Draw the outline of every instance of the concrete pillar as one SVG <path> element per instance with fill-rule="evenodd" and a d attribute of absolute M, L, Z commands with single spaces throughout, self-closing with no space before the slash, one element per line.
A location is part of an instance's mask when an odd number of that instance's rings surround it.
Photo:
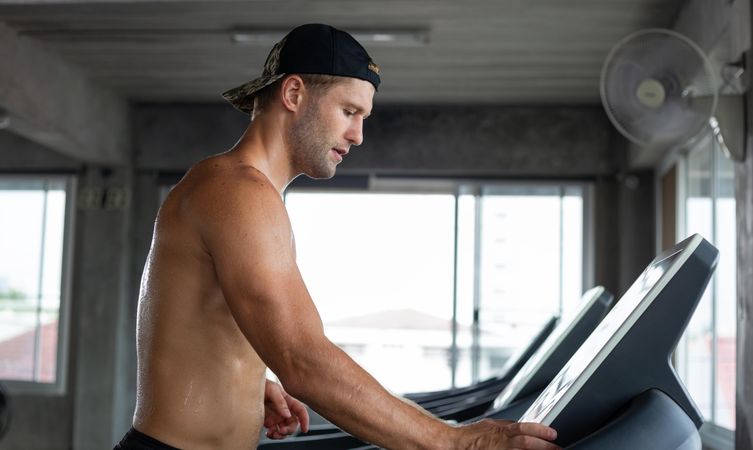
<path fill-rule="evenodd" d="M 121 352 L 126 340 L 135 339 L 134 335 L 124 330 L 122 325 L 131 293 L 129 272 L 130 268 L 130 246 L 127 241 L 131 216 L 129 204 L 123 194 L 131 191 L 130 168 L 90 168 L 81 179 L 81 193 L 77 218 L 74 294 L 73 327 L 76 335 L 71 338 L 76 350 L 74 390 L 73 448 L 81 450 L 111 448 L 122 430 L 122 421 L 133 411 L 123 411 L 130 399 L 125 399 L 123 389 L 130 372 L 134 370 L 132 363 L 122 361 L 129 356 Z"/>

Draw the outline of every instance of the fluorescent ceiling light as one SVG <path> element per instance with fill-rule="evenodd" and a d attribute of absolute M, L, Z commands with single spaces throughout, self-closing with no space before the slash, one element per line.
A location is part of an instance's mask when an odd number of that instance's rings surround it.
<path fill-rule="evenodd" d="M 236 44 L 257 45 L 262 45 L 273 44 L 281 40 L 285 33 L 277 31 L 264 31 L 260 30 L 256 31 L 252 30 L 235 30 L 231 32 L 231 41 Z"/>
<path fill-rule="evenodd" d="M 428 44 L 429 40 L 429 33 L 428 29 L 407 29 L 403 30 L 354 30 L 350 33 L 360 42 L 368 44 L 380 44 L 402 46 L 423 46 Z"/>
<path fill-rule="evenodd" d="M 390 46 L 423 46 L 428 44 L 429 40 L 429 30 L 416 28 L 414 29 L 350 29 L 349 32 L 354 38 L 363 44 L 381 45 Z M 241 45 L 271 45 L 282 39 L 288 30 L 254 29 L 244 29 L 240 28 L 231 30 L 231 39 L 233 43 Z"/>

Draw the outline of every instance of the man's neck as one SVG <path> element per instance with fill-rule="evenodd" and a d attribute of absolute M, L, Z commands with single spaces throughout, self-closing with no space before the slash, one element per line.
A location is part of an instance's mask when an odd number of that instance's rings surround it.
<path fill-rule="evenodd" d="M 261 116 L 255 119 L 248 127 L 241 138 L 229 152 L 239 155 L 239 163 L 249 164 L 264 174 L 270 181 L 281 195 L 289 183 L 298 175 L 293 169 L 282 128 Z"/>

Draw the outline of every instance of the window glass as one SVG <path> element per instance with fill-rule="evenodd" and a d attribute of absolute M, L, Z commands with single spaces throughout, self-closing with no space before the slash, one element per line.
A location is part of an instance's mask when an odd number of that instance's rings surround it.
<path fill-rule="evenodd" d="M 684 369 L 684 380 L 691 395 L 705 417 L 710 419 L 712 401 L 710 388 L 712 384 L 712 300 L 711 291 L 707 289 L 699 303 L 695 312 L 685 332 L 685 338 L 680 359 Z M 686 180 L 688 196 L 685 200 L 685 219 L 686 235 L 698 233 L 713 243 L 713 222 L 712 177 L 712 153 L 704 146 L 688 155 Z"/>
<path fill-rule="evenodd" d="M 708 421 L 729 429 L 735 429 L 735 378 L 736 356 L 736 230 L 733 165 L 714 144 L 709 137 L 703 140 L 687 155 L 686 162 L 685 188 L 687 193 L 685 199 L 684 236 L 699 233 L 716 246 L 720 252 L 717 268 L 687 328 L 676 354 L 677 369 L 694 400 Z"/>
<path fill-rule="evenodd" d="M 57 381 L 62 289 L 61 284 L 62 279 L 66 202 L 66 181 L 47 179 L 0 179 L 0 210 L 4 214 L 0 225 L 0 321 L 0 379 L 12 381 L 53 384 Z"/>
<path fill-rule="evenodd" d="M 573 306 L 582 293 L 582 236 L 583 226 L 582 195 L 565 195 L 560 187 L 511 187 L 488 188 L 483 195 L 481 220 L 480 305 L 479 321 L 480 335 L 479 379 L 483 379 L 501 374 L 509 357 L 526 345 L 553 315 L 559 315 L 565 305 Z"/>
<path fill-rule="evenodd" d="M 285 197 L 295 235 L 299 267 L 310 292 L 323 318 L 327 335 L 388 388 L 401 393 L 445 388 L 451 385 L 450 363 L 453 292 L 455 195 L 419 194 L 291 193 Z"/>
<path fill-rule="evenodd" d="M 731 160 L 717 155 L 717 191 L 715 223 L 715 242 L 720 251 L 720 256 L 715 276 L 714 293 L 716 301 L 716 382 L 714 387 L 716 403 L 715 408 L 715 421 L 718 425 L 731 429 L 735 429 L 736 333 L 737 322 L 736 311 L 736 254 L 736 219 L 734 185 L 734 168 Z"/>
<path fill-rule="evenodd" d="M 510 356 L 519 348 L 529 341 L 546 320 L 557 312 L 559 288 L 559 249 L 560 205 L 558 196 L 532 195 L 490 195 L 483 196 L 481 231 L 481 294 L 479 319 L 481 354 L 479 373 L 481 379 L 499 374 Z"/>
<path fill-rule="evenodd" d="M 523 348 L 552 316 L 575 305 L 583 290 L 583 187 L 552 186 L 486 186 L 458 184 L 458 194 L 419 194 L 407 192 L 320 192 L 290 191 L 285 198 L 295 235 L 298 264 L 308 288 L 323 318 L 326 334 L 389 389 L 401 393 L 437 390 L 466 385 L 500 374 L 511 355 Z"/>

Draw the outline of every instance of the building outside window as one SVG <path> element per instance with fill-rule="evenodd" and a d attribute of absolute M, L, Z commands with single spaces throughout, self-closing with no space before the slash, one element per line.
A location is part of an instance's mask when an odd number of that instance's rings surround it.
<path fill-rule="evenodd" d="M 366 191 L 319 191 L 291 190 L 285 197 L 296 240 L 298 265 L 324 321 L 326 334 L 393 392 L 403 393 L 435 390 L 464 385 L 499 374 L 510 356 L 526 344 L 551 316 L 573 306 L 586 288 L 584 279 L 586 203 L 584 186 L 516 184 L 484 185 L 447 182 L 442 189 L 403 182 L 396 185 L 380 184 L 382 188 Z"/>
<path fill-rule="evenodd" d="M 40 392 L 63 393 L 67 347 L 68 291 L 69 287 L 68 262 L 72 215 L 70 193 L 74 184 L 71 178 L 49 176 L 0 177 L 0 209 L 2 216 L 0 223 L 0 380 L 13 392 Z"/>

